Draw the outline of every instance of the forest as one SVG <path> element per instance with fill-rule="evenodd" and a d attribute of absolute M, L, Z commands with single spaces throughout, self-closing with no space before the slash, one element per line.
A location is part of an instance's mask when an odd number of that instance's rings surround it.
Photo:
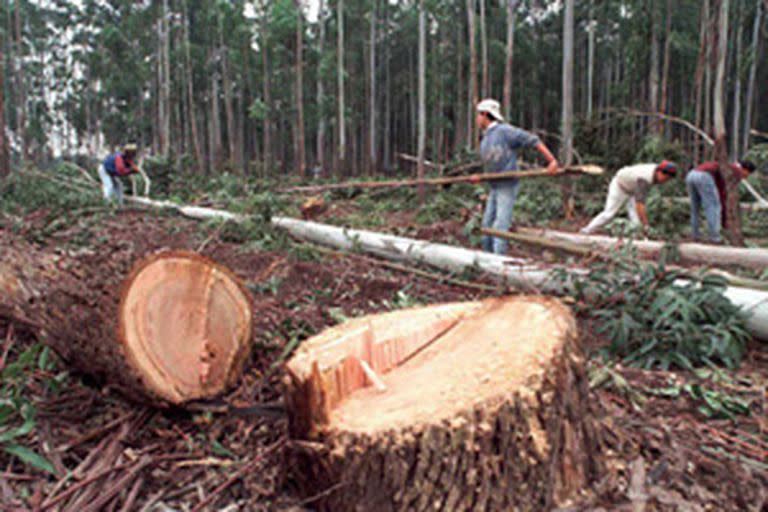
<path fill-rule="evenodd" d="M 0 8 L 0 510 L 81 512 L 256 511 L 761 511 L 768 501 L 768 0 L 156 0 L 6 0 Z"/>

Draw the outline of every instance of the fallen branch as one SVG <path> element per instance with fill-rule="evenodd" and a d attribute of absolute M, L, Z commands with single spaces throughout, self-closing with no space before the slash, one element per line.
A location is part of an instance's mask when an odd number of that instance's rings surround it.
<path fill-rule="evenodd" d="M 432 168 L 436 170 L 442 174 L 448 166 L 444 164 L 437 164 L 428 160 L 424 160 L 424 165 L 427 167 Z M 415 156 L 402 153 L 398 153 L 397 156 L 401 159 L 413 163 L 418 163 L 419 159 Z"/>
<path fill-rule="evenodd" d="M 714 146 L 714 140 L 703 130 L 697 127 L 690 122 L 682 118 L 658 112 L 646 112 L 630 109 L 610 109 L 602 109 L 602 112 L 622 114 L 629 116 L 642 117 L 653 117 L 669 121 L 686 127 L 698 135 L 710 146 Z"/>
<path fill-rule="evenodd" d="M 752 129 L 750 132 L 752 135 L 763 138 L 768 139 L 768 132 L 764 132 L 756 130 L 757 129 Z"/>

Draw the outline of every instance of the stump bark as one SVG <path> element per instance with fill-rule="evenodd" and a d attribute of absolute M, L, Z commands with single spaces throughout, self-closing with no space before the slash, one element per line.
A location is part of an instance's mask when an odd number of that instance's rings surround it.
<path fill-rule="evenodd" d="M 556 300 L 524 296 L 426 307 L 365 317 L 342 324 L 306 341 L 287 365 L 284 394 L 290 421 L 292 474 L 302 494 L 317 497 L 312 506 L 321 510 L 348 511 L 432 510 L 458 511 L 507 510 L 545 510 L 562 503 L 591 480 L 599 467 L 599 451 L 582 358 L 577 348 L 577 326 L 569 310 Z"/>
<path fill-rule="evenodd" d="M 194 253 L 179 251 L 167 251 L 141 256 L 107 251 L 103 254 L 86 253 L 75 255 L 62 251 L 44 250 L 20 240 L 0 236 L 4 252 L 0 267 L 0 315 L 28 326 L 70 366 L 116 388 L 133 399 L 158 406 L 179 405 L 191 400 L 212 397 L 221 393 L 237 379 L 249 354 L 251 343 L 252 310 L 250 296 L 237 277 L 223 267 Z M 131 267 L 127 260 L 140 260 Z"/>

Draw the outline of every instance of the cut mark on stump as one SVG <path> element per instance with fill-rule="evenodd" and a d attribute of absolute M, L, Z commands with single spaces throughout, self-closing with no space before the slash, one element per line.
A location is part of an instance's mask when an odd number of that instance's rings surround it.
<path fill-rule="evenodd" d="M 322 425 L 346 431 L 369 432 L 422 422 L 428 423 L 451 417 L 457 411 L 471 409 L 474 405 L 506 396 L 499 390 L 506 389 L 526 395 L 525 389 L 542 377 L 552 358 L 559 349 L 569 325 L 561 319 L 560 310 L 544 300 L 505 298 L 404 310 L 360 318 L 330 329 L 304 342 L 286 367 L 295 382 L 304 382 L 310 417 L 314 426 Z M 548 452 L 546 441 L 535 439 L 539 452 Z"/>

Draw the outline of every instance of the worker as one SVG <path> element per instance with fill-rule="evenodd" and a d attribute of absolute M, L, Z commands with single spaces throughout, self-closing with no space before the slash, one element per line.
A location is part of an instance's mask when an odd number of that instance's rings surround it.
<path fill-rule="evenodd" d="M 708 161 L 697 166 L 686 175 L 686 184 L 690 200 L 690 214 L 692 235 L 695 240 L 700 240 L 700 209 L 703 209 L 708 228 L 709 240 L 714 243 L 721 243 L 720 229 L 726 226 L 725 205 L 727 195 L 725 180 L 719 172 L 719 163 L 715 161 Z M 740 160 L 729 165 L 738 180 L 745 179 L 757 168 L 753 162 L 745 160 Z"/>
<path fill-rule="evenodd" d="M 526 147 L 535 147 L 548 161 L 547 172 L 555 175 L 558 171 L 558 161 L 536 135 L 506 123 L 501 113 L 499 101 L 486 99 L 478 103 L 477 108 L 476 124 L 482 133 L 480 152 L 485 172 L 494 173 L 517 170 L 517 150 Z M 507 231 L 512 224 L 514 207 L 519 188 L 519 180 L 515 178 L 490 181 L 490 190 L 482 222 L 482 228 L 490 228 L 500 231 Z M 482 236 L 482 250 L 505 255 L 509 243 L 501 238 Z M 480 182 L 476 178 L 473 182 Z"/>
<path fill-rule="evenodd" d="M 641 224 L 645 230 L 649 226 L 646 210 L 646 200 L 651 186 L 664 183 L 674 178 L 677 173 L 677 165 L 664 159 L 660 164 L 649 163 L 627 166 L 619 170 L 611 181 L 608 189 L 608 193 L 604 209 L 585 227 L 581 229 L 581 233 L 590 234 L 604 226 L 614 218 L 622 206 L 626 204 L 629 217 L 631 222 L 636 225 Z"/>
<path fill-rule="evenodd" d="M 135 174 L 145 175 L 135 163 L 138 149 L 136 144 L 131 143 L 125 145 L 121 152 L 117 152 L 107 157 L 100 165 L 98 169 L 98 173 L 101 180 L 104 199 L 109 202 L 116 199 L 119 205 L 123 205 L 124 186 L 120 179 Z"/>

